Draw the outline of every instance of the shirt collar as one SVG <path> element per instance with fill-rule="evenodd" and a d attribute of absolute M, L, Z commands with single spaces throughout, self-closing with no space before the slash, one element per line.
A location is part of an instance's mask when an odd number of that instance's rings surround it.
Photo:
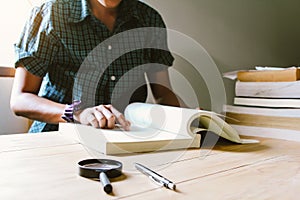
<path fill-rule="evenodd" d="M 90 8 L 89 10 L 88 0 L 74 0 L 73 2 L 72 0 L 70 14 L 68 21 L 69 19 L 69 22 L 77 23 L 83 21 L 87 16 L 91 15 Z"/>
<path fill-rule="evenodd" d="M 86 17 L 91 15 L 91 10 L 90 12 L 88 0 L 73 0 L 71 4 L 71 9 L 69 18 L 69 22 L 76 23 L 83 21 Z M 137 7 L 137 1 L 139 0 L 122 0 L 121 4 L 120 5 L 119 17 L 123 20 L 125 21 L 130 19 L 132 17 L 139 19 L 139 17 Z"/>

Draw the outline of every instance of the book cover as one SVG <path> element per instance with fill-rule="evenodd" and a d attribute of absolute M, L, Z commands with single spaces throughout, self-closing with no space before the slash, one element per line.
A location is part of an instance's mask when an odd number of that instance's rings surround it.
<path fill-rule="evenodd" d="M 200 148 L 201 136 L 198 132 L 207 130 L 215 133 L 224 138 L 237 143 L 253 143 L 259 141 L 253 140 L 240 139 L 238 132 L 234 129 L 222 119 L 212 112 L 200 110 L 158 105 L 156 104 L 134 103 L 127 106 L 125 110 L 125 116 L 132 124 L 131 131 L 125 131 L 120 128 L 116 128 L 112 130 L 104 129 L 98 129 L 88 126 L 78 124 L 62 123 L 59 126 L 59 132 L 66 136 L 78 141 L 90 149 L 106 154 L 118 154 L 144 152 L 192 148 Z M 193 123 L 198 120 L 204 128 L 193 127 Z"/>

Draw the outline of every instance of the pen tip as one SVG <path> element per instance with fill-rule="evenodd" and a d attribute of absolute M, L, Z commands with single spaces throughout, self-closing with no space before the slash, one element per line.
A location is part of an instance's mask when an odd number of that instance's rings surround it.
<path fill-rule="evenodd" d="M 168 188 L 173 189 L 171 190 L 176 190 L 176 185 L 173 183 L 168 183 Z"/>

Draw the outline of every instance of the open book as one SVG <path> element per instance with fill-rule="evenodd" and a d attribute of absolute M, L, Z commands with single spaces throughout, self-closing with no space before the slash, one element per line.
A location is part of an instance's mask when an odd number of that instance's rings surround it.
<path fill-rule="evenodd" d="M 254 143 L 259 141 L 241 139 L 236 131 L 221 118 L 212 112 L 200 110 L 158 105 L 156 104 L 134 103 L 127 106 L 125 110 L 125 116 L 132 124 L 130 131 L 125 131 L 118 127 L 112 130 L 104 129 L 97 129 L 90 126 L 68 123 L 61 123 L 59 126 L 59 132 L 65 136 L 73 138 L 92 150 L 107 154 L 116 154 L 129 153 L 146 152 L 168 150 L 175 149 L 200 148 L 201 135 L 197 133 L 204 130 L 208 130 L 213 132 L 224 138 L 237 143 Z M 194 123 L 199 121 L 204 128 L 193 127 Z"/>

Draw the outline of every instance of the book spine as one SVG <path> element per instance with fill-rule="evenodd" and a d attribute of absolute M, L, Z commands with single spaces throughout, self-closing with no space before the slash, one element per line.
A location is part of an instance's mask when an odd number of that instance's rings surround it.
<path fill-rule="evenodd" d="M 239 71 L 237 74 L 237 78 L 239 81 L 248 82 L 283 82 L 296 81 L 300 79 L 300 69 L 296 68 L 295 69 L 279 70 L 263 70 L 243 71 Z"/>
<path fill-rule="evenodd" d="M 226 115 L 226 122 L 230 124 L 241 125 L 249 126 L 264 127 L 277 128 L 293 130 L 300 130 L 300 118 L 288 117 L 267 116 L 261 115 L 244 114 L 227 112 Z"/>
<path fill-rule="evenodd" d="M 236 129 L 239 133 L 240 135 L 249 136 L 263 137 L 270 138 L 283 139 L 285 140 L 296 141 L 300 142 L 300 131 L 298 130 L 290 130 L 288 131 L 284 129 L 275 128 L 265 127 L 244 126 L 242 126 L 244 125 L 232 125 L 232 127 Z"/>
<path fill-rule="evenodd" d="M 300 118 L 300 109 L 292 108 L 280 108 L 282 109 L 274 108 L 266 108 L 254 107 L 242 106 L 224 105 L 223 108 L 223 112 L 226 113 L 235 113 L 244 114 L 259 115 L 268 116 L 285 117 Z"/>
<path fill-rule="evenodd" d="M 237 105 L 251 106 L 264 107 L 285 108 L 300 108 L 300 99 L 273 99 L 255 98 L 249 98 L 235 97 L 234 100 L 234 104 Z"/>
<path fill-rule="evenodd" d="M 235 94 L 236 96 L 245 97 L 254 97 L 275 98 L 300 98 L 300 92 L 296 92 L 296 91 L 300 91 L 300 81 L 288 82 L 245 82 L 237 81 L 235 85 Z"/>

